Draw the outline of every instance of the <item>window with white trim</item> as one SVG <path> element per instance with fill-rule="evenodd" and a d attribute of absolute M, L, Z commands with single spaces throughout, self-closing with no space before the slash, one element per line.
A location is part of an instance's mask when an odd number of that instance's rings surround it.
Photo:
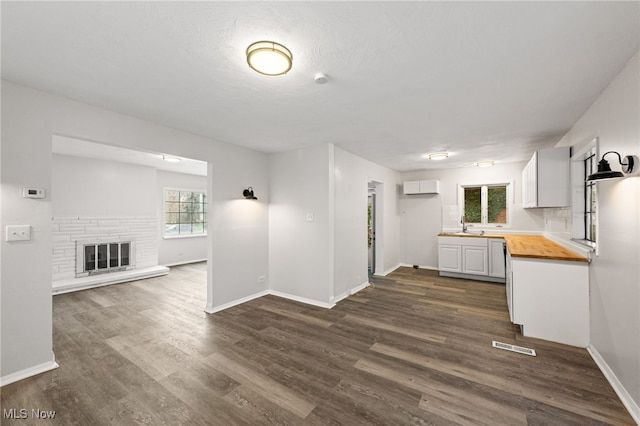
<path fill-rule="evenodd" d="M 459 205 L 466 224 L 490 226 L 508 226 L 509 222 L 509 200 L 511 197 L 511 191 L 510 184 L 506 183 L 500 183 L 496 184 L 466 185 L 459 185 Z"/>
<path fill-rule="evenodd" d="M 572 154 L 571 161 L 572 208 L 572 240 L 596 248 L 598 225 L 598 206 L 597 187 L 596 182 L 587 182 L 586 179 L 589 175 L 597 171 L 597 158 L 598 138 L 595 138 L 583 148 Z"/>
<path fill-rule="evenodd" d="M 207 229 L 207 204 L 206 193 L 198 191 L 181 189 L 165 188 L 164 193 L 164 228 L 163 233 L 165 237 L 192 236 L 197 236 L 206 235 Z"/>

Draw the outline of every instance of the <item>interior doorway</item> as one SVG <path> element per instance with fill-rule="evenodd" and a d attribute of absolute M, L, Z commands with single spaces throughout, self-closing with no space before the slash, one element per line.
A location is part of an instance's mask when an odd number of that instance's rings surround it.
<path fill-rule="evenodd" d="M 55 255 L 52 271 L 52 292 L 58 294 L 143 278 L 165 275 L 171 266 L 207 261 L 208 236 L 206 232 L 208 206 L 209 176 L 208 164 L 204 161 L 162 153 L 144 151 L 110 145 L 66 136 L 52 135 L 52 251 Z M 86 262 L 78 262 L 79 254 L 86 251 L 83 247 L 96 248 L 90 255 L 91 268 L 86 268 Z M 180 191 L 180 201 L 172 203 L 166 193 Z M 121 259 L 123 244 L 127 244 L 126 268 Z M 188 195 L 204 194 L 198 204 Z M 171 232 L 177 222 L 180 232 Z M 169 219 L 179 216 L 179 221 Z"/>
<path fill-rule="evenodd" d="M 368 235 L 367 239 L 368 249 L 368 274 L 369 278 L 380 273 L 383 266 L 383 252 L 380 248 L 380 241 L 382 241 L 383 223 L 382 219 L 383 187 L 382 182 L 368 181 L 367 225 L 367 229 Z"/>
<path fill-rule="evenodd" d="M 368 275 L 370 280 L 375 270 L 375 241 L 376 237 L 375 232 L 375 198 L 376 200 L 375 188 L 369 188 L 368 201 L 368 217 L 367 221 L 368 241 Z"/>

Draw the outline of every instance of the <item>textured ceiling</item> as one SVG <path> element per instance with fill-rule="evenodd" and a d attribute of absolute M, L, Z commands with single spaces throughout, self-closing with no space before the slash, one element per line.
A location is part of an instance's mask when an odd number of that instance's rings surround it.
<path fill-rule="evenodd" d="M 230 143 L 271 153 L 326 142 L 399 171 L 432 168 L 467 166 L 482 160 L 505 162 L 526 160 L 535 148 L 554 144 L 573 124 L 639 48 L 639 2 L 141 2 L 2 2 L 2 75 L 4 79 Z M 281 42 L 294 53 L 293 69 L 285 76 L 269 77 L 256 74 L 247 66 L 244 51 L 251 42 L 264 39 Z M 434 162 L 423 159 L 425 153 L 443 150 L 451 152 L 449 160 Z M 313 81 L 316 72 L 327 72 L 330 81 L 322 86 Z"/>

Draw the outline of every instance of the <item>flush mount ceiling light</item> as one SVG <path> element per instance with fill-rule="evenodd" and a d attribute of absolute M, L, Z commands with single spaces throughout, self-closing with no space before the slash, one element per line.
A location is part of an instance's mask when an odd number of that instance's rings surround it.
<path fill-rule="evenodd" d="M 260 41 L 252 44 L 246 49 L 247 62 L 252 69 L 261 74 L 271 76 L 281 75 L 287 73 L 292 68 L 292 54 L 286 47 L 278 43 L 270 41 Z"/>
<path fill-rule="evenodd" d="M 428 159 L 431 160 L 442 160 L 448 158 L 448 152 L 440 152 L 436 153 L 428 154 Z"/>
<path fill-rule="evenodd" d="M 625 161 L 624 163 L 621 156 L 618 152 L 610 151 L 604 154 L 598 164 L 598 169 L 596 173 L 594 173 L 587 177 L 586 181 L 594 181 L 614 179 L 625 177 L 624 173 L 632 173 L 634 166 L 634 158 L 631 154 L 624 157 Z M 612 171 L 608 161 L 604 157 L 609 154 L 617 154 L 619 163 L 622 167 L 622 172 L 616 171 Z"/>
<path fill-rule="evenodd" d="M 477 167 L 490 167 L 495 165 L 494 161 L 481 161 L 476 163 Z"/>
<path fill-rule="evenodd" d="M 173 156 L 167 155 L 162 155 L 162 159 L 165 161 L 173 163 L 177 163 L 181 161 L 181 158 Z"/>
<path fill-rule="evenodd" d="M 257 197 L 255 197 L 254 192 L 252 187 L 248 187 L 247 189 L 243 190 L 243 195 L 245 198 L 246 199 L 257 200 Z"/>

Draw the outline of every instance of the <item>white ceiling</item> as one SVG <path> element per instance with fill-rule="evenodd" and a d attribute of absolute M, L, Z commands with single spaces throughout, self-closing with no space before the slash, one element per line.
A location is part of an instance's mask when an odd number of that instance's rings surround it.
<path fill-rule="evenodd" d="M 52 135 L 52 153 L 57 154 L 125 163 L 136 164 L 154 168 L 159 170 L 203 176 L 207 176 L 207 163 L 202 161 L 187 158 L 173 155 L 169 153 L 157 153 L 137 151 L 109 145 L 57 135 Z M 181 161 L 173 162 L 165 161 L 164 156 L 172 157 Z"/>
<path fill-rule="evenodd" d="M 639 2 L 109 2 L 2 2 L 2 78 L 219 140 L 271 153 L 327 142 L 398 171 L 466 166 L 482 160 L 505 162 L 526 160 L 537 147 L 555 145 L 639 48 Z M 246 63 L 245 50 L 250 43 L 265 39 L 284 43 L 294 54 L 293 68 L 286 76 L 268 77 L 253 72 Z M 440 162 L 424 160 L 424 153 L 444 150 L 451 152 L 450 158 Z M 322 86 L 313 81 L 316 72 L 326 72 L 331 80 Z"/>

